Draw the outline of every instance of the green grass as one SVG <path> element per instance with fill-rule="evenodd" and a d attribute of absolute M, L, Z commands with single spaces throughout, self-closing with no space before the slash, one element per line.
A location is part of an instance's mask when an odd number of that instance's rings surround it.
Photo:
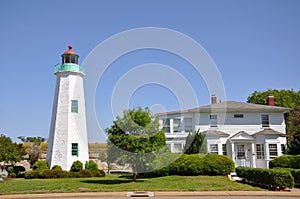
<path fill-rule="evenodd" d="M 76 178 L 54 179 L 37 179 L 27 180 L 23 179 L 11 180 L 7 180 L 0 184 L 1 189 L 0 194 L 13 194 L 36 193 L 75 192 L 107 192 L 130 191 L 211 191 L 250 190 L 248 191 L 257 190 L 263 190 L 260 188 L 236 182 L 232 182 L 226 176 L 171 176 L 156 178 L 141 178 L 136 182 L 131 182 L 131 176 L 111 175 L 107 175 L 106 177 L 100 178 Z"/>

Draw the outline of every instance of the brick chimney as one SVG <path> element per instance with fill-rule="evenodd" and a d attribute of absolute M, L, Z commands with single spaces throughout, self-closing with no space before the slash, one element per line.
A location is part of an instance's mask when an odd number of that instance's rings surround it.
<path fill-rule="evenodd" d="M 270 106 L 275 106 L 274 96 L 273 95 L 269 95 L 267 98 L 267 104 Z"/>
<path fill-rule="evenodd" d="M 211 97 L 211 104 L 216 104 L 217 102 L 217 97 L 213 94 Z"/>

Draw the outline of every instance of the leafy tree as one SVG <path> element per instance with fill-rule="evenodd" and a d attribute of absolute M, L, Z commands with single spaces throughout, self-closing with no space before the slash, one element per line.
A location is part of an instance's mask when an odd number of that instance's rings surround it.
<path fill-rule="evenodd" d="M 133 170 L 133 180 L 136 181 L 137 174 L 145 172 L 151 168 L 151 163 L 155 157 L 155 152 L 165 147 L 166 145 L 166 141 L 165 134 L 159 128 L 158 119 L 152 117 L 149 108 L 143 109 L 140 107 L 130 110 L 125 110 L 123 113 L 123 117 L 117 116 L 111 127 L 106 129 L 108 136 L 108 161 L 116 161 L 119 163 L 126 163 L 130 164 Z"/>
<path fill-rule="evenodd" d="M 275 105 L 278 106 L 291 108 L 290 112 L 285 114 L 287 137 L 288 144 L 293 140 L 293 136 L 299 127 L 300 123 L 300 91 L 288 90 L 282 90 L 270 89 L 266 91 L 254 91 L 247 99 L 248 103 L 262 104 L 265 105 L 267 104 L 267 96 L 270 95 L 274 95 L 275 101 Z"/>
<path fill-rule="evenodd" d="M 291 142 L 289 146 L 289 154 L 294 155 L 299 155 L 300 153 L 300 126 L 297 131 L 295 133 L 293 137 L 293 140 Z"/>
<path fill-rule="evenodd" d="M 31 137 L 19 136 L 18 139 L 19 139 L 24 143 L 26 143 L 26 145 L 24 145 L 25 149 L 29 156 L 29 161 L 31 165 L 32 167 L 38 159 L 40 154 L 44 151 L 41 150 L 41 145 L 45 140 L 45 138 L 39 137 Z"/>
<path fill-rule="evenodd" d="M 184 151 L 185 154 L 198 154 L 200 151 L 200 149 L 204 141 L 204 137 L 199 130 L 193 134 L 193 135 L 189 133 L 189 134 L 186 139 Z"/>
<path fill-rule="evenodd" d="M 3 161 L 8 163 L 13 162 L 17 162 L 21 160 L 22 155 L 25 155 L 25 152 L 22 146 L 22 144 L 18 144 L 13 142 L 12 141 L 10 138 L 5 136 L 6 135 L 1 134 L 0 137 L 0 162 L 2 162 Z"/>

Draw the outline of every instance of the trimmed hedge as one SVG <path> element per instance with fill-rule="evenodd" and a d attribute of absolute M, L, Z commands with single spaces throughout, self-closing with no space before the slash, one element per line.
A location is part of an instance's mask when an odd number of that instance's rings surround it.
<path fill-rule="evenodd" d="M 33 179 L 37 178 L 39 179 L 58 178 L 76 178 L 95 177 L 103 177 L 105 176 L 105 172 L 102 170 L 82 170 L 78 172 L 71 172 L 60 170 L 46 169 L 44 170 L 35 170 L 29 171 L 25 173 L 25 179 Z"/>
<path fill-rule="evenodd" d="M 282 155 L 284 156 L 280 156 L 274 159 L 269 162 L 269 168 L 280 167 L 287 168 L 300 169 L 300 155 Z"/>
<path fill-rule="evenodd" d="M 237 167 L 236 170 L 237 175 L 242 178 L 251 183 L 252 183 L 265 186 L 271 188 L 276 189 L 280 189 L 280 190 L 288 188 L 293 188 L 294 186 L 294 179 L 292 175 L 288 170 L 284 169 L 273 169 L 253 168 Z"/>
<path fill-rule="evenodd" d="M 275 167 L 277 168 L 272 168 L 275 169 L 284 169 L 290 172 L 292 175 L 293 176 L 295 185 L 300 185 L 300 169 L 285 168 Z"/>
<path fill-rule="evenodd" d="M 227 156 L 219 155 L 208 154 L 202 158 L 198 154 L 194 154 L 188 155 L 189 154 L 184 154 L 181 156 L 171 164 L 168 166 L 158 170 L 148 173 L 142 175 L 148 177 L 155 177 L 173 175 L 181 175 L 185 176 L 196 175 L 224 175 L 228 174 L 233 171 L 234 171 L 235 165 L 231 158 Z"/>

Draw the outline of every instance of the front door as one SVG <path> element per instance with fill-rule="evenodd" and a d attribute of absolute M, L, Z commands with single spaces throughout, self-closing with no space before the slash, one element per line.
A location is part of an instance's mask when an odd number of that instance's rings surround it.
<path fill-rule="evenodd" d="M 235 150 L 236 152 L 236 162 L 237 166 L 248 167 L 252 166 L 251 165 L 251 151 L 250 146 L 249 144 L 241 143 L 237 143 L 236 146 Z"/>

